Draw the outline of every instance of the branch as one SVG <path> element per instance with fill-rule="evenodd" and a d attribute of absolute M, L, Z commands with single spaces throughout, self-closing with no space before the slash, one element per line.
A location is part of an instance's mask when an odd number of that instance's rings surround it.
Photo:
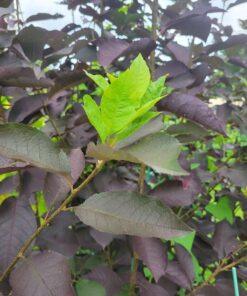
<path fill-rule="evenodd" d="M 153 0 L 153 2 L 149 4 L 152 10 L 152 38 L 156 44 L 157 38 L 157 32 L 158 14 L 158 0 Z M 154 49 L 151 53 L 150 58 L 150 66 L 151 74 L 152 78 L 154 78 L 155 68 L 155 51 Z"/>
<path fill-rule="evenodd" d="M 130 296 L 134 296 L 136 295 L 135 291 L 137 274 L 138 268 L 138 263 L 139 257 L 137 253 L 135 252 L 134 251 L 133 258 L 133 266 L 130 279 Z M 140 172 L 139 177 L 138 183 L 139 187 L 139 193 L 142 194 L 144 193 L 145 181 L 145 176 L 146 166 L 145 164 L 141 164 Z"/>
<path fill-rule="evenodd" d="M 105 163 L 105 161 L 99 161 L 94 169 L 88 177 L 76 188 L 70 194 L 59 207 L 59 208 L 54 211 L 50 216 L 46 218 L 42 225 L 39 226 L 36 230 L 26 241 L 18 252 L 16 256 L 4 272 L 0 278 L 0 283 L 5 279 L 15 266 L 20 259 L 24 256 L 24 254 L 34 240 L 42 231 L 44 229 L 49 225 L 49 223 L 63 211 L 66 209 L 66 208 L 82 189 L 100 172 L 103 167 Z"/>
<path fill-rule="evenodd" d="M 221 263 L 219 263 L 219 264 L 213 273 L 209 276 L 207 280 L 206 280 L 198 286 L 192 291 L 188 294 L 188 296 L 193 295 L 195 295 L 195 291 L 196 292 L 205 286 L 209 284 L 216 279 L 217 276 L 221 273 L 229 270 L 233 267 L 243 262 L 247 262 L 247 257 L 246 255 L 228 264 L 226 263 L 229 258 L 229 256 L 222 259 Z M 230 254 L 231 257 L 235 255 L 241 251 L 242 249 L 246 248 L 246 244 L 242 244 L 241 247 L 234 251 L 233 254 Z"/>

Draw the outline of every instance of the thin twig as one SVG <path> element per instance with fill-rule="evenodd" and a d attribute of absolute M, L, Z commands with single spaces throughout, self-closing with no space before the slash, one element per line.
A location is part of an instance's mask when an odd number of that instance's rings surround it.
<path fill-rule="evenodd" d="M 94 170 L 91 173 L 78 187 L 74 189 L 71 193 L 64 201 L 60 206 L 58 209 L 57 209 L 48 217 L 46 219 L 26 241 L 18 252 L 16 256 L 4 272 L 0 278 L 0 283 L 5 279 L 12 270 L 17 263 L 24 255 L 24 254 L 34 240 L 42 231 L 42 230 L 46 228 L 54 218 L 58 216 L 61 212 L 65 210 L 66 208 L 82 189 L 100 172 L 103 167 L 105 163 L 104 161 L 99 161 L 96 166 Z"/>
<path fill-rule="evenodd" d="M 156 43 L 157 39 L 157 34 L 158 16 L 158 0 L 153 0 L 153 2 L 149 4 L 151 6 L 152 12 L 152 38 L 155 43 Z M 150 58 L 150 65 L 151 75 L 154 80 L 155 68 L 155 51 L 154 49 L 151 53 Z"/>
<path fill-rule="evenodd" d="M 229 270 L 233 267 L 238 265 L 243 262 L 247 262 L 247 257 L 246 255 L 232 262 L 227 264 L 227 262 L 230 258 L 234 256 L 241 251 L 241 250 L 246 248 L 246 244 L 243 244 L 231 254 L 224 258 L 223 258 L 214 271 L 204 282 L 199 285 L 192 291 L 187 295 L 190 296 L 195 295 L 195 291 L 196 292 L 205 286 L 209 284 L 216 279 L 217 276 L 221 273 Z"/>
<path fill-rule="evenodd" d="M 17 24 L 17 31 L 19 34 L 20 30 L 20 5 L 19 0 L 16 0 L 16 10 Z"/>
<path fill-rule="evenodd" d="M 139 258 L 138 254 L 134 251 L 133 254 L 133 261 L 132 270 L 130 278 L 130 296 L 134 296 L 136 295 L 135 291 L 137 275 L 138 268 L 138 264 Z M 145 183 L 145 178 L 146 166 L 145 164 L 141 164 L 138 183 L 139 187 L 139 193 L 142 194 L 144 193 Z"/>

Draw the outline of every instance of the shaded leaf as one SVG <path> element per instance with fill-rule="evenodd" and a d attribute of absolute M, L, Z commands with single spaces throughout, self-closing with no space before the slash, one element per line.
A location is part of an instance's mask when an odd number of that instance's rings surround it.
<path fill-rule="evenodd" d="M 95 240 L 95 241 L 101 245 L 103 249 L 108 245 L 111 243 L 114 238 L 114 236 L 112 234 L 104 232 L 97 231 L 97 230 L 92 228 L 91 230 L 90 228 L 90 234 Z"/>
<path fill-rule="evenodd" d="M 193 281 L 195 276 L 194 271 L 194 267 L 191 254 L 182 246 L 177 244 L 175 246 L 176 255 L 178 259 L 178 261 L 185 274 L 186 274 L 191 284 L 192 284 Z"/>
<path fill-rule="evenodd" d="M 61 254 L 67 257 L 72 257 L 80 246 L 75 233 L 71 227 L 75 223 L 79 221 L 72 212 L 63 212 L 54 219 L 50 226 L 43 230 L 37 239 L 36 244 L 43 250 L 51 250 Z"/>
<path fill-rule="evenodd" d="M 176 59 L 176 60 L 181 62 L 186 65 L 188 65 L 190 61 L 190 51 L 188 47 L 185 47 L 180 45 L 175 42 L 172 41 L 167 44 L 167 47 L 172 54 Z"/>
<path fill-rule="evenodd" d="M 19 296 L 36 295 L 45 296 L 49 295 L 58 296 L 73 296 L 74 294 L 69 267 L 69 266 L 65 257 L 57 253 L 53 252 L 43 252 L 45 253 L 36 254 L 29 257 L 25 260 L 11 273 L 10 278 L 10 284 L 13 290 L 13 294 Z"/>
<path fill-rule="evenodd" d="M 9 121 L 22 122 L 26 117 L 39 110 L 45 105 L 45 101 L 48 99 L 47 95 L 36 95 L 24 97 L 20 99 L 16 102 L 14 104 L 10 111 L 8 119 Z"/>
<path fill-rule="evenodd" d="M 116 144 L 116 148 L 119 149 L 130 145 L 147 136 L 158 132 L 164 127 L 163 120 L 163 115 L 160 115 L 155 118 L 151 120 L 147 123 L 143 125 L 135 132 Z"/>
<path fill-rule="evenodd" d="M 160 203 L 147 196 L 141 195 L 137 193 L 125 191 L 116 191 L 114 192 L 105 192 L 93 195 L 81 205 L 75 208 L 76 214 L 84 223 L 93 227 L 100 231 L 116 234 L 122 234 L 135 235 L 143 237 L 156 237 L 168 239 L 178 236 L 182 236 L 188 234 L 192 230 L 177 218 L 170 208 L 164 206 Z"/>
<path fill-rule="evenodd" d="M 166 26 L 166 29 L 171 29 L 169 28 L 180 30 L 182 35 L 189 35 L 200 38 L 201 39 L 206 42 L 210 32 L 211 26 L 211 20 L 208 16 L 204 15 L 187 15 L 189 16 L 179 17 L 176 19 L 171 20 Z"/>
<path fill-rule="evenodd" d="M 65 153 L 61 150 L 44 134 L 38 130 L 25 125 L 13 123 L 8 124 L 0 125 L 0 155 L 16 160 L 20 160 L 41 168 L 48 171 L 66 174 L 68 174 L 70 170 L 69 162 Z"/>
<path fill-rule="evenodd" d="M 222 122 L 217 118 L 212 109 L 211 109 L 203 102 L 196 97 L 192 95 L 178 93 L 174 93 L 169 96 L 163 101 L 159 105 L 159 109 L 166 110 L 176 114 L 180 116 L 185 117 L 200 124 L 205 127 L 213 130 L 225 135 L 225 128 Z"/>
<path fill-rule="evenodd" d="M 167 278 L 178 285 L 184 288 L 189 288 L 191 283 L 184 271 L 181 267 L 179 263 L 175 261 L 169 261 L 168 264 L 166 271 L 165 277 Z"/>
<path fill-rule="evenodd" d="M 106 291 L 106 295 L 116 295 L 120 290 L 123 283 L 119 276 L 108 267 L 102 266 L 103 267 L 98 267 L 93 270 L 88 274 L 85 276 L 87 279 L 95 281 L 99 283 L 104 287 Z"/>
<path fill-rule="evenodd" d="M 31 26 L 23 28 L 16 37 L 14 41 L 20 44 L 26 56 L 33 62 L 34 62 L 39 59 L 42 59 L 42 54 L 45 44 L 47 40 L 47 32 L 45 29 L 31 25 Z"/>
<path fill-rule="evenodd" d="M 24 162 L 21 162 L 17 161 L 4 157 L 0 155 L 0 174 L 10 172 L 22 169 L 28 166 L 28 164 Z"/>
<path fill-rule="evenodd" d="M 187 175 L 187 172 L 182 169 L 178 164 L 177 160 L 179 153 L 180 147 L 180 143 L 174 138 L 162 133 L 156 133 L 143 138 L 138 142 L 119 150 L 110 147 L 106 145 L 99 145 L 95 146 L 92 142 L 88 147 L 87 154 L 92 157 L 99 159 L 112 160 L 110 159 L 120 160 L 124 160 L 137 163 L 144 163 L 151 167 L 158 172 L 167 174 L 176 175 Z M 166 156 L 164 159 L 164 153 Z"/>
<path fill-rule="evenodd" d="M 106 292 L 104 287 L 102 285 L 95 281 L 92 281 L 84 279 L 80 279 L 76 284 L 76 291 L 78 296 L 87 296 L 91 295 L 100 296 L 106 296 Z"/>
<path fill-rule="evenodd" d="M 17 254 L 17 253 L 24 243 L 36 229 L 36 220 L 34 215 L 27 201 L 25 200 L 9 198 L 1 205 L 0 210 L 0 231 L 1 235 L 0 244 L 0 271 L 4 271 L 14 258 Z"/>
<path fill-rule="evenodd" d="M 221 41 L 214 43 L 216 44 L 208 45 L 206 48 L 206 54 L 210 54 L 210 53 L 225 49 L 230 48 L 234 46 L 243 45 L 244 47 L 247 42 L 247 35 L 245 34 L 240 34 L 238 35 L 233 35 L 229 37 L 226 41 Z"/>
<path fill-rule="evenodd" d="M 189 190 L 184 189 L 182 183 L 182 182 L 174 180 L 172 181 L 167 181 L 163 183 L 150 192 L 150 195 L 157 197 L 168 206 L 172 207 L 183 206 L 187 206 L 193 203 L 193 202 L 195 195 Z"/>
<path fill-rule="evenodd" d="M 100 63 L 103 67 L 107 67 L 124 52 L 124 50 L 128 48 L 129 47 L 129 43 L 123 40 L 112 38 L 110 39 L 106 39 L 100 40 L 99 47 L 98 58 Z"/>
<path fill-rule="evenodd" d="M 164 275 L 168 259 L 167 258 L 166 250 L 163 241 L 162 243 L 159 239 L 153 238 L 152 238 L 133 237 L 133 248 L 135 252 L 139 255 L 139 257 L 147 267 L 151 270 L 156 282 L 160 279 L 160 277 Z"/>
<path fill-rule="evenodd" d="M 56 206 L 62 201 L 63 201 L 70 191 L 71 189 L 70 185 L 69 185 L 67 180 L 63 177 L 57 174 L 49 173 L 48 172 L 45 178 L 44 191 L 45 198 L 49 209 L 50 208 Z M 78 149 L 72 149 L 69 154 L 69 158 L 71 170 L 71 176 L 73 186 L 76 183 L 84 169 L 85 165 L 85 160 L 84 155 L 81 150 L 82 149 L 76 148 Z"/>
<path fill-rule="evenodd" d="M 213 246 L 214 250 L 218 253 L 218 258 L 222 258 L 228 255 L 233 251 L 239 246 L 239 241 L 237 241 L 237 234 L 235 230 L 231 227 L 227 221 L 222 221 L 218 223 L 217 222 L 213 238 Z"/>
<path fill-rule="evenodd" d="M 38 13 L 36 14 L 31 16 L 26 19 L 26 23 L 30 22 L 39 21 L 54 19 L 64 18 L 63 17 L 63 15 L 57 13 L 52 15 L 53 14 L 45 13 Z"/>
<path fill-rule="evenodd" d="M 219 170 L 219 176 L 229 178 L 232 183 L 236 186 L 243 187 L 247 186 L 247 165 L 243 163 L 238 163 L 240 164 L 236 164 L 230 168 L 224 167 Z"/>

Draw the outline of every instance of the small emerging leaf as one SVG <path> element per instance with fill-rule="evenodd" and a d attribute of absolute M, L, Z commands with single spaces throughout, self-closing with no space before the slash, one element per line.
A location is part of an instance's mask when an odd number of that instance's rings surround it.
<path fill-rule="evenodd" d="M 109 85 L 105 78 L 101 75 L 97 74 L 94 75 L 87 72 L 86 71 L 87 76 L 91 78 L 103 91 L 105 91 Z"/>

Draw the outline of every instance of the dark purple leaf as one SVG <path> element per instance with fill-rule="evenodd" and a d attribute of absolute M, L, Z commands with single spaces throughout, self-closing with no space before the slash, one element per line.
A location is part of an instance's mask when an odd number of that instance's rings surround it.
<path fill-rule="evenodd" d="M 191 72 L 196 79 L 192 86 L 193 87 L 200 85 L 204 82 L 206 77 L 210 74 L 211 74 L 211 71 L 207 63 L 202 63 L 195 68 L 191 70 Z"/>
<path fill-rule="evenodd" d="M 9 32 L 3 32 L 5 31 L 1 32 L 0 30 L 0 48 L 7 48 L 11 46 L 12 42 L 12 41 L 14 37 L 13 33 L 11 31 Z"/>
<path fill-rule="evenodd" d="M 200 0 L 196 2 L 195 2 L 193 6 L 193 11 L 192 9 L 191 13 L 198 14 L 216 13 L 217 12 L 225 12 L 225 10 L 221 8 L 217 7 L 213 7 L 208 1 Z"/>
<path fill-rule="evenodd" d="M 211 45 L 208 45 L 206 48 L 206 54 L 208 55 L 213 52 L 230 48 L 236 46 L 246 46 L 247 40 L 247 34 L 238 34 L 240 35 L 235 35 L 231 36 L 225 41 L 221 41 Z"/>
<path fill-rule="evenodd" d="M 39 27 L 35 27 L 31 25 L 31 26 L 25 28 L 21 30 L 15 39 L 14 42 L 20 44 L 26 56 L 33 62 L 37 60 L 42 58 L 42 54 L 45 44 L 47 40 L 47 31 L 44 29 Z"/>
<path fill-rule="evenodd" d="M 105 287 L 107 296 L 108 295 L 113 295 L 117 294 L 120 290 L 123 283 L 119 276 L 113 271 L 108 267 L 105 266 L 99 267 L 96 268 L 91 272 L 85 276 L 85 278 L 99 282 L 101 285 Z"/>
<path fill-rule="evenodd" d="M 40 191 L 42 191 L 44 188 L 44 183 L 46 172 L 40 169 L 35 167 L 30 167 L 32 168 L 25 169 L 23 172 L 21 180 L 21 185 L 20 192 L 21 196 L 28 198 L 34 193 Z"/>
<path fill-rule="evenodd" d="M 236 57 L 231 57 L 229 58 L 229 62 L 237 66 L 242 67 L 246 69 L 247 67 L 247 60 L 240 57 L 234 56 Z"/>
<path fill-rule="evenodd" d="M 191 284 L 191 283 L 184 271 L 181 267 L 179 263 L 175 261 L 169 261 L 167 267 L 165 277 L 167 278 L 178 285 L 184 288 L 189 288 Z"/>
<path fill-rule="evenodd" d="M 28 166 L 28 164 L 27 163 L 15 161 L 11 159 L 4 157 L 0 155 L 0 172 L 1 174 L 5 173 L 19 170 L 24 168 Z"/>
<path fill-rule="evenodd" d="M 63 15 L 57 13 L 52 15 L 53 14 L 45 13 L 38 13 L 36 14 L 31 16 L 26 19 L 26 23 L 30 22 L 39 21 L 55 19 L 63 18 Z"/>
<path fill-rule="evenodd" d="M 10 275 L 10 283 L 13 290 L 13 294 L 19 296 L 36 295 L 45 296 L 49 295 L 70 296 L 74 296 L 74 292 L 72 286 L 70 271 L 68 263 L 65 257 L 57 253 L 53 252 L 46 252 L 33 255 L 24 260 Z"/>
<path fill-rule="evenodd" d="M 182 269 L 187 276 L 191 284 L 193 282 L 195 274 L 194 273 L 194 266 L 192 261 L 192 257 L 190 253 L 182 246 L 178 244 L 175 245 L 175 250 L 178 261 Z"/>
<path fill-rule="evenodd" d="M 28 116 L 35 112 L 39 110 L 45 105 L 45 101 L 48 99 L 47 95 L 41 95 L 43 94 L 39 95 L 27 96 L 20 99 L 14 104 L 10 111 L 8 120 L 10 121 L 21 122 Z"/>
<path fill-rule="evenodd" d="M 182 182 L 174 180 L 175 181 L 167 181 L 163 183 L 159 186 L 150 192 L 150 196 L 151 195 L 158 198 L 167 205 L 171 207 L 183 206 L 187 206 L 192 204 L 195 196 L 191 191 L 183 188 L 183 186 Z"/>
<path fill-rule="evenodd" d="M 123 40 L 112 38 L 110 39 L 106 39 L 100 40 L 99 45 L 98 59 L 99 61 L 102 66 L 107 67 L 115 60 L 120 56 L 121 56 L 124 51 L 129 47 L 129 43 Z"/>
<path fill-rule="evenodd" d="M 139 257 L 147 267 L 151 270 L 156 282 L 160 279 L 160 277 L 164 275 L 165 273 L 166 268 L 168 259 L 167 258 L 166 250 L 164 244 L 160 240 L 155 238 L 151 238 L 133 237 L 133 248 L 135 252 L 139 255 Z"/>
<path fill-rule="evenodd" d="M 187 118 L 200 124 L 207 128 L 211 129 L 225 135 L 225 128 L 220 120 L 217 118 L 212 109 L 209 108 L 206 103 L 203 102 L 196 97 L 191 95 L 179 93 L 174 93 L 162 101 L 159 105 L 159 109 L 168 111 L 180 116 Z"/>
<path fill-rule="evenodd" d="M 71 189 L 70 184 L 69 184 L 67 179 L 60 175 L 51 173 L 47 173 L 45 180 L 44 189 L 44 193 L 47 204 L 49 208 L 55 206 L 65 199 L 66 195 L 67 196 Z M 85 164 L 85 160 L 84 155 L 81 150 L 82 149 L 76 148 L 78 149 L 72 149 L 70 152 L 69 157 L 71 170 L 72 184 L 75 184 L 76 182 L 79 178 L 84 169 Z"/>
<path fill-rule="evenodd" d="M 243 187 L 247 186 L 247 165 L 243 163 L 238 163 L 233 166 L 229 168 L 225 167 L 221 168 L 218 173 L 220 177 L 222 177 L 229 178 L 232 183 L 236 186 Z"/>
<path fill-rule="evenodd" d="M 156 284 L 153 284 L 146 281 L 145 284 L 142 282 L 139 288 L 140 290 L 141 296 L 170 296 L 170 294 L 162 287 Z"/>
<path fill-rule="evenodd" d="M 167 44 L 167 47 L 172 54 L 176 59 L 177 61 L 181 62 L 187 66 L 190 62 L 190 58 L 191 52 L 190 54 L 190 49 L 187 47 L 182 46 L 175 42 L 172 41 Z"/>
<path fill-rule="evenodd" d="M 195 296 L 222 296 L 218 294 L 220 293 L 219 292 L 216 287 L 207 285 L 203 287 L 202 288 L 195 292 Z"/>
<path fill-rule="evenodd" d="M 189 71 L 187 71 L 187 72 L 177 76 L 174 78 L 168 81 L 167 84 L 171 87 L 175 89 L 182 89 L 193 85 L 196 79 L 193 74 Z"/>
<path fill-rule="evenodd" d="M 142 38 L 139 40 L 128 43 L 127 41 L 120 39 L 112 38 L 108 38 L 110 39 L 101 39 L 97 41 L 97 42 L 99 49 L 98 55 L 98 59 L 100 63 L 103 67 L 107 67 L 111 64 L 117 59 L 121 56 L 125 55 L 129 55 L 131 54 L 136 55 L 141 52 L 144 56 L 148 56 L 155 47 L 155 43 L 152 39 L 148 38 Z"/>
<path fill-rule="evenodd" d="M 238 5 L 242 4 L 247 2 L 247 0 L 237 0 L 232 3 L 230 3 L 227 9 L 231 9 L 230 8 L 235 6 Z"/>
<path fill-rule="evenodd" d="M 166 24 L 165 30 L 170 29 L 175 29 L 180 30 L 182 35 L 189 35 L 200 38 L 201 39 L 206 42 L 210 32 L 211 26 L 211 20 L 208 16 L 204 15 L 200 15 L 192 14 L 190 15 L 184 15 L 172 20 Z"/>
<path fill-rule="evenodd" d="M 7 178 L 0 182 L 0 195 L 7 193 L 10 193 L 16 190 L 19 185 L 20 182 L 19 177 L 18 175 L 14 175 Z"/>
<path fill-rule="evenodd" d="M 173 78 L 180 75 L 187 73 L 189 70 L 182 62 L 176 61 L 169 61 L 163 66 L 161 66 L 156 69 L 155 74 L 155 79 L 157 79 L 162 76 L 168 74 L 169 74 L 168 79 Z"/>
<path fill-rule="evenodd" d="M 132 180 L 128 180 L 123 177 L 125 176 L 121 176 L 120 172 L 118 170 L 112 171 L 108 169 L 108 170 L 104 171 L 97 175 L 91 183 L 84 190 L 80 192 L 80 196 L 84 198 L 85 199 L 91 196 L 92 194 L 97 193 L 108 191 L 125 190 L 135 191 L 137 188 L 137 184 Z"/>
<path fill-rule="evenodd" d="M 57 217 L 53 220 L 50 226 L 45 229 L 40 235 L 35 243 L 42 249 L 49 249 L 59 253 L 65 256 L 70 257 L 74 255 L 79 247 L 80 246 L 77 239 L 76 235 L 71 227 L 74 223 L 78 221 L 74 214 L 71 212 L 63 212 Z"/>
<path fill-rule="evenodd" d="M 212 242 L 214 250 L 217 252 L 218 256 L 220 259 L 228 255 L 232 252 L 238 247 L 240 243 L 237 239 L 237 235 L 236 231 L 232 228 L 228 222 L 224 220 L 216 224 L 216 228 L 213 237 L 213 242 Z"/>
<path fill-rule="evenodd" d="M 14 258 L 17 254 L 17 253 L 24 243 L 36 229 L 36 220 L 33 212 L 29 205 L 27 200 L 8 198 L 3 204 L 0 208 L 0 231 L 1 235 L 0 244 L 0 271 L 4 271 Z"/>
<path fill-rule="evenodd" d="M 226 104 L 218 105 L 216 108 L 216 113 L 219 118 L 226 124 L 228 123 L 229 119 L 231 119 L 231 116 L 234 109 L 229 103 L 224 103 Z"/>
<path fill-rule="evenodd" d="M 90 230 L 90 234 L 94 239 L 95 241 L 101 245 L 103 249 L 108 245 L 111 243 L 114 238 L 114 236 L 112 234 L 98 231 L 95 229 L 91 228 Z"/>

